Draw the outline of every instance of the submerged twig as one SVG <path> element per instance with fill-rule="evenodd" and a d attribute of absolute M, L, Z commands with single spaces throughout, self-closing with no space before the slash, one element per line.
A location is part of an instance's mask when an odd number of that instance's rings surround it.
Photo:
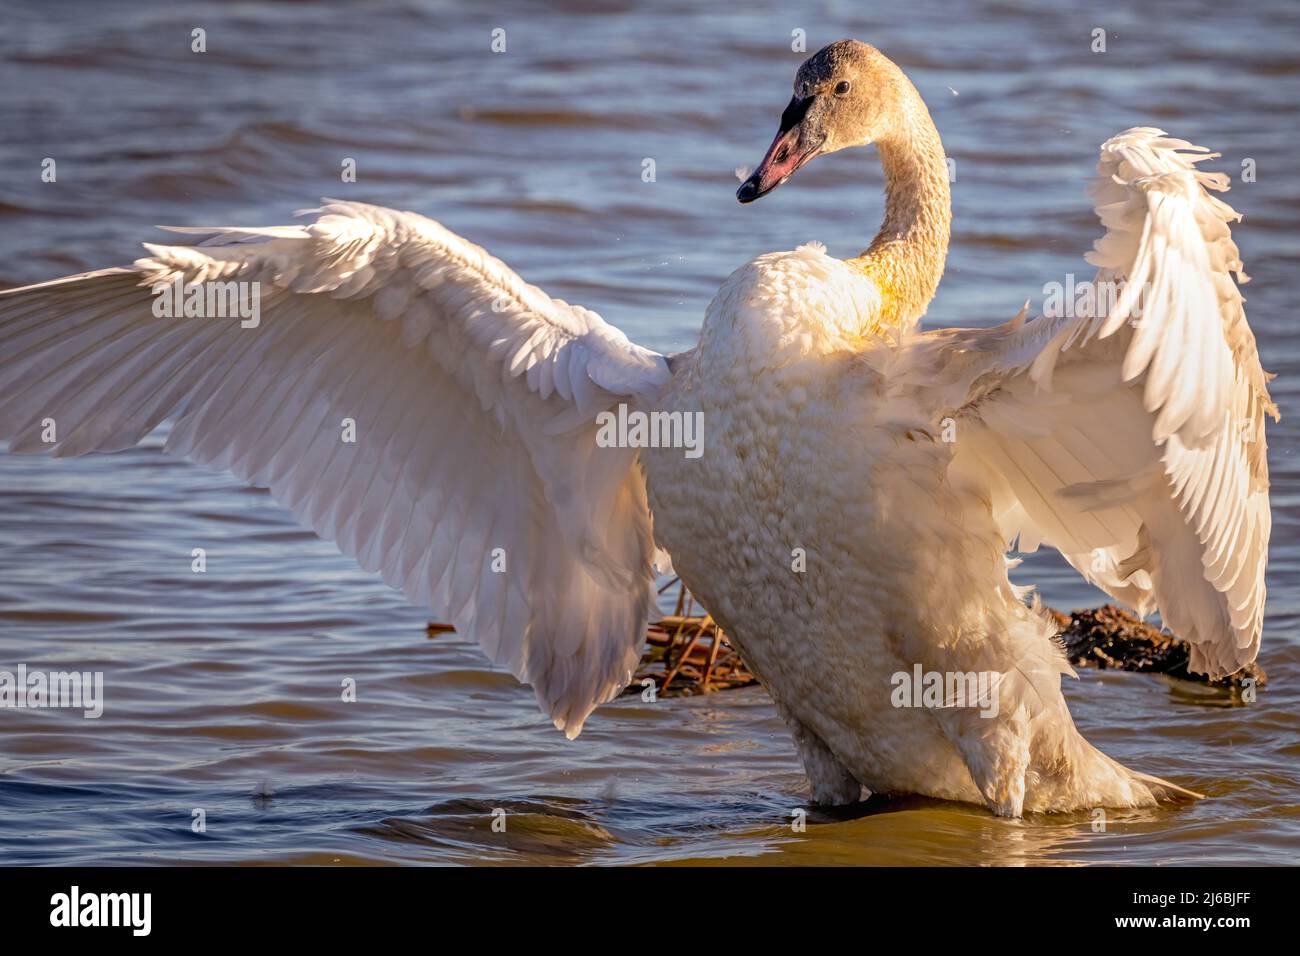
<path fill-rule="evenodd" d="M 640 693 L 644 679 L 654 680 L 657 694 L 664 696 L 684 696 L 749 685 L 757 682 L 727 639 L 724 631 L 709 614 L 695 615 L 694 599 L 676 578 L 668 583 L 679 587 L 673 613 L 648 626 L 647 647 L 630 691 Z"/>

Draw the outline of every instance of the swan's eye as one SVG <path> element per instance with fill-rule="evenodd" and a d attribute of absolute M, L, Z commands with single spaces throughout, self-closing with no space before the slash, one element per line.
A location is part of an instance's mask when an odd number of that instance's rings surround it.
<path fill-rule="evenodd" d="M 838 83 L 835 88 L 834 91 L 836 95 L 844 95 L 848 93 L 850 88 L 850 83 L 846 79 Z"/>

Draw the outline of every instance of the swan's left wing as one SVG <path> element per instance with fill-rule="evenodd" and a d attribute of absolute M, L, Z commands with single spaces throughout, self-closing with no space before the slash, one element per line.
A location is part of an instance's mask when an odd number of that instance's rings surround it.
<path fill-rule="evenodd" d="M 1261 638 L 1270 519 L 1264 417 L 1276 414 L 1231 271 L 1246 279 L 1226 222 L 1238 215 L 1205 189 L 1226 190 L 1226 176 L 1196 171 L 1199 149 L 1144 127 L 1118 135 L 1104 145 L 1093 192 L 1106 233 L 1088 259 L 1100 269 L 1090 292 L 1079 297 L 1084 313 L 1024 321 L 1023 315 L 999 328 L 945 330 L 917 336 L 900 348 L 890 377 L 900 419 L 920 405 L 933 414 L 935 434 L 953 441 L 952 475 L 986 490 L 1006 540 L 1029 552 L 1048 542 L 1091 582 L 1144 614 L 1158 608 L 1166 625 L 1192 645 L 1191 669 L 1220 677 L 1255 659 Z"/>
<path fill-rule="evenodd" d="M 477 637 L 491 658 L 534 687 L 541 706 L 571 738 L 595 705 L 615 696 L 633 675 L 653 597 L 653 543 L 644 484 L 635 448 L 597 446 L 597 417 L 620 404 L 650 400 L 670 377 L 664 357 L 636 346 L 593 312 L 549 297 L 486 252 L 423 216 L 356 203 L 331 202 L 305 225 L 187 230 L 212 237 L 195 246 L 155 246 L 131 268 L 91 273 L 0 294 L 0 437 L 12 450 L 72 455 L 130 447 L 166 418 L 175 420 L 166 448 L 268 489 L 304 523 L 394 586 Z"/>

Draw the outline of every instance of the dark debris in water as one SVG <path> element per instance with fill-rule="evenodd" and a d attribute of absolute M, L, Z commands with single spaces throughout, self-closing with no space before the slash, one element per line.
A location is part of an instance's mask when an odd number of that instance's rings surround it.
<path fill-rule="evenodd" d="M 1252 662 L 1233 674 L 1212 681 L 1204 674 L 1189 672 L 1190 645 L 1182 639 L 1153 627 L 1117 606 L 1106 605 L 1098 608 L 1077 610 L 1068 616 L 1058 611 L 1050 611 L 1062 628 L 1058 635 L 1065 647 L 1070 662 L 1076 666 L 1159 674 L 1219 687 L 1242 688 L 1249 679 L 1259 688 L 1266 684 L 1265 672 L 1258 662 Z"/>
<path fill-rule="evenodd" d="M 1059 637 L 1073 666 L 1166 675 L 1170 677 L 1230 689 L 1241 689 L 1251 680 L 1256 688 L 1266 685 L 1266 673 L 1256 661 L 1228 676 L 1214 680 L 1189 670 L 1190 651 L 1188 642 L 1156 628 L 1113 604 L 1075 611 L 1070 616 L 1050 608 L 1045 609 L 1060 626 Z M 653 679 L 659 697 L 689 696 L 759 683 L 727 639 L 724 631 L 681 585 L 676 577 L 661 588 L 659 594 L 678 588 L 674 613 L 648 625 L 647 646 L 627 695 L 643 693 L 643 679 Z M 430 637 L 452 629 L 448 624 L 429 624 Z"/>

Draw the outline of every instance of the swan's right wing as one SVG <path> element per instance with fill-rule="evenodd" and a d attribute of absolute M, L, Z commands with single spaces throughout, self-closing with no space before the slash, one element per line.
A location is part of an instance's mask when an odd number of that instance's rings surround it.
<path fill-rule="evenodd" d="M 154 246 L 133 265 L 0 293 L 0 439 L 17 452 L 47 450 L 65 456 L 131 447 L 165 419 L 175 420 L 166 448 L 270 489 L 299 519 L 395 587 L 476 636 L 492 659 L 534 687 L 543 710 L 572 738 L 595 705 L 613 697 L 632 678 L 652 601 L 652 533 L 636 449 L 597 447 L 597 414 L 622 402 L 649 400 L 669 379 L 665 358 L 635 346 L 593 312 L 550 298 L 488 254 L 425 217 L 361 204 L 334 202 L 307 226 L 186 230 L 212 236 L 197 246 Z M 231 306 L 242 290 L 261 317 L 167 317 L 153 288 L 174 289 L 177 280 L 206 299 L 196 312 Z"/>
<path fill-rule="evenodd" d="M 1116 136 L 1104 145 L 1093 192 L 1106 233 L 1088 259 L 1099 268 L 1093 301 L 1112 305 L 984 330 L 956 328 L 918 336 L 900 349 L 892 376 L 895 399 L 903 410 L 921 405 L 934 413 L 936 430 L 953 440 L 952 476 L 983 489 L 1009 544 L 1019 538 L 1021 551 L 1048 542 L 1090 581 L 1144 614 L 1158 608 L 1166 625 L 1191 644 L 1191 669 L 1219 677 L 1255 659 L 1261 638 L 1270 518 L 1264 416 L 1277 414 L 1231 272 L 1243 273 L 1227 224 L 1237 214 L 1205 189 L 1227 189 L 1226 176 L 1196 171 L 1199 149 L 1143 127 Z"/>

